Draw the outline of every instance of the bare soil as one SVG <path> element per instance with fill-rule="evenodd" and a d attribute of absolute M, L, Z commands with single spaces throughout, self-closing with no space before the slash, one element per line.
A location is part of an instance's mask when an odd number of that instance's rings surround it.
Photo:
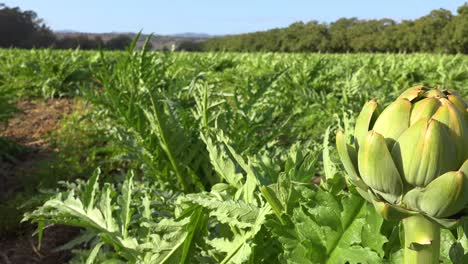
<path fill-rule="evenodd" d="M 0 263 L 5 264 L 54 264 L 65 263 L 70 259 L 72 255 L 70 251 L 55 251 L 56 248 L 66 243 L 78 234 L 79 230 L 65 226 L 57 226 L 45 230 L 41 248 L 38 248 L 38 243 L 37 236 L 32 236 L 33 230 L 30 226 L 25 234 L 13 237 L 13 236 L 0 239 Z"/>
<path fill-rule="evenodd" d="M 3 137 L 12 142 L 18 144 L 19 150 L 14 154 L 13 159 L 7 162 L 0 160 L 0 199 L 7 199 L 17 192 L 22 191 L 19 179 L 22 175 L 33 173 L 35 168 L 39 163 L 51 158 L 55 150 L 51 149 L 46 136 L 51 132 L 57 129 L 59 125 L 59 121 L 66 115 L 71 113 L 73 108 L 73 101 L 68 99 L 53 99 L 46 101 L 35 102 L 29 101 L 21 101 L 15 106 L 21 111 L 10 119 L 7 126 L 0 127 L 0 137 Z"/>
<path fill-rule="evenodd" d="M 0 200 L 5 201 L 14 197 L 17 193 L 25 191 L 20 179 L 26 175 L 34 175 L 40 164 L 52 159 L 57 149 L 51 149 L 50 143 L 47 139 L 47 135 L 58 128 L 60 119 L 73 112 L 74 101 L 70 99 L 52 99 L 45 101 L 19 101 L 16 106 L 21 111 L 10 119 L 7 126 L 0 126 L 0 136 L 18 145 L 18 150 L 7 160 L 0 159 Z M 0 234 L 0 264 L 18 263 L 22 264 L 35 263 L 65 263 L 70 257 L 72 253 L 65 251 L 55 252 L 54 249 L 68 241 L 79 233 L 79 229 L 62 226 L 58 226 L 45 230 L 41 250 L 37 246 L 37 236 L 32 236 L 35 228 L 32 224 L 23 224 L 21 229 L 9 234 Z"/>

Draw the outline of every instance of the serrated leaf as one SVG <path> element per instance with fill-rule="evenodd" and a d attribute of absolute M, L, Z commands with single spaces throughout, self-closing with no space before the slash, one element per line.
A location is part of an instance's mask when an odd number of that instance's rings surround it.
<path fill-rule="evenodd" d="M 286 224 L 273 224 L 269 221 L 269 226 L 273 227 L 274 234 L 282 244 L 284 252 L 281 258 L 290 263 L 298 263 L 307 259 L 315 263 L 379 263 L 384 256 L 383 246 L 387 240 L 380 232 L 382 220 L 378 218 L 373 207 L 368 204 L 358 195 L 348 193 L 334 194 L 318 188 L 314 190 L 303 191 L 303 196 L 293 210 L 293 214 Z M 370 236 L 375 237 L 375 242 Z"/>
<path fill-rule="evenodd" d="M 130 223 L 131 216 L 131 212 L 130 207 L 133 184 L 133 178 L 134 174 L 131 170 L 127 175 L 127 177 L 123 184 L 122 188 L 122 192 L 118 199 L 121 210 L 120 213 L 120 230 L 123 237 L 124 238 L 128 237 L 127 236 L 128 231 L 128 227 Z"/>
<path fill-rule="evenodd" d="M 240 228 L 252 228 L 255 223 L 261 212 L 260 208 L 250 204 L 246 203 L 241 200 L 236 201 L 234 200 L 228 200 L 224 201 L 220 200 L 216 197 L 206 194 L 192 194 L 180 199 L 184 201 L 199 205 L 209 210 L 209 215 L 216 218 L 219 222 L 239 227 Z"/>
<path fill-rule="evenodd" d="M 90 209 L 94 206 L 95 200 L 95 195 L 96 191 L 99 187 L 98 183 L 98 179 L 101 172 L 100 168 L 97 168 L 93 173 L 89 180 L 88 179 L 88 183 L 86 186 L 83 200 L 87 208 L 87 210 L 92 210 Z"/>
<path fill-rule="evenodd" d="M 330 148 L 329 139 L 330 131 L 330 127 L 328 127 L 324 134 L 323 145 L 322 158 L 323 160 L 324 172 L 326 180 L 331 179 L 335 177 L 337 173 L 337 169 L 335 165 L 332 161 L 330 155 Z"/>
<path fill-rule="evenodd" d="M 147 246 L 152 247 L 152 256 L 147 256 L 149 263 L 159 263 L 163 264 L 176 263 L 190 263 L 191 253 L 197 240 L 200 240 L 203 234 L 203 230 L 206 229 L 207 219 L 201 207 L 195 206 L 187 209 L 184 214 L 188 214 L 188 216 L 180 221 L 176 221 L 168 219 L 162 221 L 155 227 L 161 234 L 161 236 L 153 236 L 153 242 Z"/>
<path fill-rule="evenodd" d="M 224 145 L 216 144 L 211 138 L 202 136 L 203 140 L 205 141 L 210 158 L 211 163 L 213 167 L 219 176 L 223 179 L 230 185 L 237 189 L 241 188 L 242 182 L 243 177 L 236 165 L 230 158 L 227 154 L 227 150 L 226 150 Z"/>
<path fill-rule="evenodd" d="M 253 240 L 255 236 L 260 230 L 264 223 L 268 214 L 270 214 L 271 209 L 268 204 L 260 209 L 256 219 L 252 226 L 250 230 L 244 233 L 244 232 L 234 237 L 233 241 L 226 243 L 228 241 L 224 240 L 222 243 L 218 244 L 218 240 L 209 242 L 219 250 L 223 251 L 227 253 L 225 258 L 220 263 L 241 263 L 250 257 L 250 253 L 252 249 L 253 244 Z M 230 247 L 226 247 L 229 243 Z"/>

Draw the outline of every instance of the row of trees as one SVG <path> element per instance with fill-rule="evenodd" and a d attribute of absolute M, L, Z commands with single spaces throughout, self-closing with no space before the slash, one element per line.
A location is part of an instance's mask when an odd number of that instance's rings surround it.
<path fill-rule="evenodd" d="M 414 20 L 405 20 L 399 23 L 391 19 L 365 20 L 354 18 L 342 18 L 330 24 L 321 23 L 314 21 L 306 23 L 298 22 L 284 28 L 246 34 L 225 36 L 211 39 L 196 47 L 199 50 L 217 51 L 221 50 L 232 51 L 271 51 L 294 52 L 427 52 L 468 53 L 468 4 L 466 3 L 458 8 L 457 15 L 453 15 L 450 11 L 443 9 L 434 10 L 427 15 Z"/>
<path fill-rule="evenodd" d="M 0 3 L 0 47 L 7 48 L 11 47 L 24 48 L 40 48 L 49 47 L 63 49 L 67 49 L 80 47 L 82 49 L 111 49 L 109 50 L 123 49 L 131 43 L 132 39 L 128 36 L 124 35 L 120 35 L 104 41 L 99 37 L 89 37 L 85 35 L 81 35 L 61 37 L 55 34 L 44 24 L 42 20 L 38 18 L 36 13 L 32 11 L 23 11 L 17 7 L 12 8 Z"/>
<path fill-rule="evenodd" d="M 434 10 L 429 14 L 415 20 L 405 20 L 399 23 L 391 19 L 365 20 L 354 18 L 342 18 L 329 24 L 312 21 L 306 23 L 300 22 L 294 23 L 288 27 L 260 32 L 211 38 L 204 42 L 185 41 L 178 45 L 178 50 L 195 51 L 244 51 L 252 52 L 256 51 L 307 52 L 425 52 L 468 53 L 468 2 L 458 8 L 457 15 L 453 15 L 450 11 L 443 9 Z M 65 37 L 54 34 L 33 11 L 22 11 L 17 7 L 11 8 L 0 3 L 0 47 L 38 48 L 49 47 L 64 49 L 74 48 L 89 49 L 123 49 L 130 44 L 132 38 L 123 34 L 105 41 L 99 37 L 90 37 L 86 35 L 79 35 Z"/>

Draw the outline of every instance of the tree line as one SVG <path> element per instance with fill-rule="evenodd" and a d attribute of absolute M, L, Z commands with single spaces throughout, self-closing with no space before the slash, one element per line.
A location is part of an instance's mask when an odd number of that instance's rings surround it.
<path fill-rule="evenodd" d="M 49 28 L 45 24 L 37 15 L 34 11 L 23 11 L 18 7 L 9 7 L 4 4 L 0 3 L 0 48 L 8 48 L 12 47 L 21 48 L 46 48 L 69 49 L 79 48 L 86 50 L 103 49 L 114 50 L 125 49 L 131 43 L 132 38 L 126 35 L 119 35 L 104 41 L 100 36 L 90 37 L 86 35 L 80 34 L 73 36 L 60 36 L 56 34 Z"/>
<path fill-rule="evenodd" d="M 254 52 L 258 51 L 287 52 L 333 52 L 337 53 L 350 52 L 421 52 L 468 53 L 468 2 L 457 9 L 457 14 L 453 15 L 449 10 L 441 9 L 433 10 L 427 15 L 414 20 L 404 20 L 400 22 L 390 19 L 379 19 L 365 20 L 354 18 L 343 18 L 331 23 L 320 23 L 316 21 L 292 23 L 288 28 L 279 28 L 266 31 L 245 34 L 224 36 L 212 38 L 197 46 L 189 46 L 190 50 L 221 51 L 233 51 Z"/>
<path fill-rule="evenodd" d="M 433 10 L 427 15 L 414 20 L 404 20 L 400 22 L 390 19 L 378 19 L 366 20 L 354 18 L 343 18 L 331 23 L 322 23 L 315 21 L 293 23 L 289 27 L 251 33 L 211 38 L 203 42 L 198 42 L 187 40 L 178 45 L 177 50 L 194 51 L 226 51 L 249 52 L 267 51 L 272 52 L 332 52 L 336 53 L 357 52 L 426 52 L 459 53 L 468 54 L 468 2 L 457 8 L 457 14 L 452 14 L 449 10 L 441 9 Z M 59 36 L 50 30 L 34 11 L 23 11 L 18 7 L 10 8 L 0 2 L 0 47 L 37 48 L 49 48 L 68 49 L 72 48 L 91 49 L 123 49 L 131 43 L 132 39 L 126 35 L 120 35 L 105 41 L 99 36 L 91 37 L 81 34 L 73 36 Z"/>

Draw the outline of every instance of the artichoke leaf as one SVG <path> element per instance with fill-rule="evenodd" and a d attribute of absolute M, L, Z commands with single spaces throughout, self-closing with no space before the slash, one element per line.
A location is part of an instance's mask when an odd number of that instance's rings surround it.
<path fill-rule="evenodd" d="M 399 136 L 409 127 L 410 119 L 410 114 L 412 106 L 410 102 L 406 99 L 398 99 L 387 107 L 381 114 L 376 121 L 373 128 L 374 131 L 380 134 L 384 137 L 388 147 L 390 150 Z"/>
<path fill-rule="evenodd" d="M 367 191 L 360 188 L 351 180 L 352 184 L 354 185 L 355 189 L 361 196 L 363 198 L 368 202 L 372 203 L 376 198 L 374 194 L 372 193 L 370 188 L 367 188 Z M 365 183 L 361 181 L 363 185 Z"/>
<path fill-rule="evenodd" d="M 456 144 L 454 146 L 457 150 L 457 161 L 461 164 L 468 156 L 468 127 L 464 119 L 462 112 L 458 111 L 457 107 L 452 104 L 449 100 L 445 99 L 441 99 L 442 105 L 432 117 L 447 126 L 449 132 L 455 140 Z"/>
<path fill-rule="evenodd" d="M 456 227 L 462 222 L 462 218 L 453 219 L 445 218 L 440 218 L 432 217 L 428 215 L 426 215 L 428 218 L 437 223 L 441 226 L 446 229 L 452 229 Z"/>
<path fill-rule="evenodd" d="M 434 88 L 429 90 L 424 93 L 424 96 L 428 98 L 443 98 L 447 96 L 442 92 L 439 90 Z"/>
<path fill-rule="evenodd" d="M 462 113 L 467 106 L 467 105 L 463 100 L 462 98 L 456 95 L 450 94 L 447 97 L 449 101 L 453 103 Z"/>
<path fill-rule="evenodd" d="M 461 171 L 450 171 L 433 180 L 430 184 L 426 186 L 420 199 L 419 200 L 419 207 L 422 211 L 430 216 L 438 218 L 444 218 L 452 216 L 462 210 L 468 201 L 468 182 Z"/>
<path fill-rule="evenodd" d="M 412 101 L 418 98 L 428 89 L 423 86 L 419 85 L 421 86 L 417 86 L 409 88 L 402 93 L 397 99 L 406 99 L 410 101 Z"/>
<path fill-rule="evenodd" d="M 379 113 L 378 112 L 378 103 L 374 100 L 369 100 L 364 106 L 357 118 L 355 126 L 354 135 L 357 140 L 357 147 L 358 149 L 360 145 L 367 135 L 368 131 L 372 128 L 373 124 L 377 118 Z"/>
<path fill-rule="evenodd" d="M 440 106 L 441 104 L 439 100 L 435 98 L 426 98 L 422 100 L 415 103 L 411 112 L 410 122 L 410 126 L 417 122 L 419 120 L 423 118 L 430 119 Z"/>
<path fill-rule="evenodd" d="M 456 155 L 456 151 L 454 148 L 454 140 L 450 135 L 444 125 L 438 121 L 433 119 L 428 120 L 423 118 L 408 129 L 398 138 L 397 142 L 393 148 L 391 154 L 398 170 L 406 182 L 414 186 L 424 187 L 430 183 L 433 179 L 446 172 L 457 169 L 457 162 L 454 158 Z"/>
<path fill-rule="evenodd" d="M 336 144 L 339 156 L 341 160 L 346 171 L 350 177 L 353 184 L 359 188 L 365 191 L 368 189 L 367 185 L 362 181 L 357 171 L 357 154 L 354 148 L 346 142 L 346 138 L 341 130 L 336 133 Z"/>
<path fill-rule="evenodd" d="M 468 102 L 464 100 L 462 96 L 457 92 L 453 90 L 448 90 L 444 92 L 447 94 L 447 98 L 463 112 L 465 108 L 468 108 Z"/>
<path fill-rule="evenodd" d="M 420 212 L 408 210 L 385 202 L 383 201 L 379 201 L 373 200 L 373 204 L 376 210 L 384 219 L 394 221 L 398 221 L 409 216 L 418 214 Z"/>
<path fill-rule="evenodd" d="M 459 171 L 463 172 L 466 178 L 467 176 L 468 178 L 468 159 L 466 159 L 464 163 L 462 165 Z"/>
<path fill-rule="evenodd" d="M 398 201 L 403 190 L 403 184 L 399 173 L 393 161 L 384 139 L 383 136 L 374 131 L 370 130 L 358 153 L 358 166 L 361 177 L 366 184 L 375 191 L 386 194 L 385 198 L 388 202 L 395 203 Z"/>
<path fill-rule="evenodd" d="M 402 203 L 402 206 L 410 210 L 419 211 L 420 211 L 419 205 L 419 201 L 422 196 L 422 188 L 417 187 L 413 189 L 412 189 L 404 195 Z"/>

